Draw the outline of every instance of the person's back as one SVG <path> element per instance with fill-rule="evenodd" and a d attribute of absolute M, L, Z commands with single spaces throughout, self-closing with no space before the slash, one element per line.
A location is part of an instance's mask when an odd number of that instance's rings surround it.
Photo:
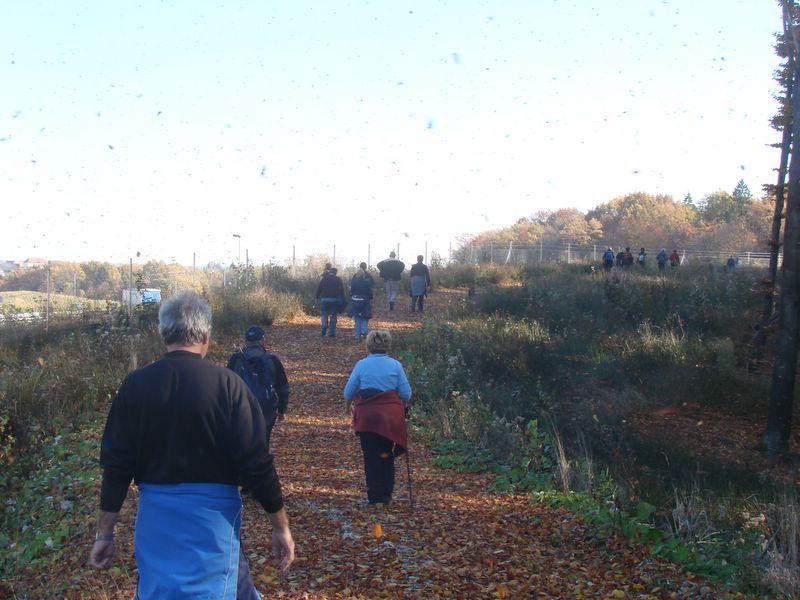
<path fill-rule="evenodd" d="M 380 261 L 377 266 L 381 278 L 386 281 L 388 280 L 399 281 L 405 268 L 405 263 L 395 258 L 391 257 L 391 258 Z"/>
<path fill-rule="evenodd" d="M 183 293 L 163 303 L 159 311 L 159 332 L 168 351 L 162 358 L 129 374 L 123 381 L 111 405 L 101 444 L 100 461 L 103 470 L 96 540 L 90 554 L 91 567 L 108 568 L 114 555 L 113 530 L 132 480 L 139 488 L 134 544 L 138 569 L 137 598 L 220 597 L 227 590 L 254 598 L 255 592 L 240 541 L 241 499 L 237 484 L 247 485 L 266 511 L 273 528 L 273 543 L 280 569 L 285 570 L 293 560 L 294 546 L 272 457 L 264 441 L 266 425 L 259 405 L 242 380 L 232 372 L 204 360 L 210 341 L 211 309 L 196 293 Z"/>
<path fill-rule="evenodd" d="M 322 277 L 318 285 L 317 298 L 328 297 L 339 298 L 344 292 L 343 284 L 341 278 L 336 274 L 337 270 L 333 269 L 326 272 Z"/>
<path fill-rule="evenodd" d="M 369 299 L 373 299 L 374 280 L 370 274 L 365 272 L 363 273 L 358 273 L 351 278 L 350 291 L 350 296 L 360 296 Z"/>
<path fill-rule="evenodd" d="M 380 261 L 377 265 L 380 277 L 384 280 L 385 291 L 389 305 L 389 310 L 393 311 L 402 274 L 405 268 L 405 264 L 397 258 L 394 251 L 391 251 L 388 259 Z"/>
<path fill-rule="evenodd" d="M 277 423 L 284 421 L 289 399 L 290 387 L 284 366 L 277 356 L 267 351 L 263 344 L 266 336 L 265 330 L 258 326 L 251 326 L 245 333 L 245 346 L 230 357 L 227 368 L 237 374 L 247 385 L 261 407 L 267 426 L 266 441 L 269 449 L 272 430 Z"/>
<path fill-rule="evenodd" d="M 338 311 L 344 306 L 344 288 L 342 280 L 337 274 L 337 269 L 333 266 L 321 278 L 316 294 L 316 298 L 320 300 L 320 312 L 322 336 L 335 337 Z"/>

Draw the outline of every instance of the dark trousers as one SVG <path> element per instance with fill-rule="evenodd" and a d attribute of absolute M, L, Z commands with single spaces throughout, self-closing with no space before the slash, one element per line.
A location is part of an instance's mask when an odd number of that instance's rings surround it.
<path fill-rule="evenodd" d="M 266 431 L 266 441 L 268 452 L 272 453 L 270 449 L 271 438 L 271 434 L 275 425 L 277 418 L 277 414 L 275 413 L 270 416 L 266 415 L 265 416 L 267 426 Z"/>
<path fill-rule="evenodd" d="M 357 433 L 360 439 L 364 460 L 364 464 L 369 503 L 389 502 L 392 496 L 395 478 L 394 469 L 394 444 L 391 440 L 372 432 Z"/>
<path fill-rule="evenodd" d="M 418 307 L 419 311 L 423 311 L 424 294 L 419 296 L 412 296 L 412 303 L 411 308 L 413 312 Z"/>

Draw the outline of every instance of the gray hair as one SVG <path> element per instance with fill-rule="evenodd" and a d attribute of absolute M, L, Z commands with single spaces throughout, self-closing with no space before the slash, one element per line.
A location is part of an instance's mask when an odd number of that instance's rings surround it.
<path fill-rule="evenodd" d="M 368 333 L 366 340 L 366 348 L 371 354 L 380 353 L 388 353 L 391 346 L 391 335 L 389 331 L 383 330 L 373 330 Z"/>
<path fill-rule="evenodd" d="M 165 344 L 175 344 L 192 345 L 202 343 L 204 336 L 210 334 L 212 317 L 212 312 L 209 304 L 194 292 L 184 292 L 162 303 L 159 312 L 159 321 L 158 330 Z"/>

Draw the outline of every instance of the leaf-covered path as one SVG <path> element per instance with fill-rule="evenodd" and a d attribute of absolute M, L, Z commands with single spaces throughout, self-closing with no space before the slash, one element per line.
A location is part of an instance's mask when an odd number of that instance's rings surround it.
<path fill-rule="evenodd" d="M 282 358 L 292 383 L 289 417 L 273 434 L 273 447 L 296 543 L 297 559 L 287 576 L 278 577 L 271 565 L 269 527 L 262 510 L 249 498 L 245 500 L 244 544 L 256 584 L 264 598 L 584 598 L 713 597 L 709 589 L 672 565 L 651 560 L 645 548 L 629 545 L 623 540 L 598 537 L 578 518 L 564 510 L 531 503 L 526 496 L 488 493 L 491 476 L 457 473 L 432 467 L 427 450 L 412 434 L 411 457 L 414 509 L 409 506 L 405 458 L 398 461 L 394 504 L 384 509 L 367 508 L 361 451 L 344 411 L 342 389 L 353 365 L 366 351 L 352 340 L 352 320 L 342 317 L 336 338 L 321 338 L 317 319 L 309 317 L 269 328 L 267 346 Z M 123 519 L 118 528 L 118 570 L 85 574 L 77 597 L 132 598 L 135 579 L 131 536 L 136 497 L 132 491 L 123 509 Z M 370 327 L 396 331 L 416 328 L 420 320 L 403 305 L 390 315 L 378 297 Z M 431 296 L 428 311 L 436 314 L 450 294 L 438 293 Z M 223 363 L 230 348 L 223 342 L 215 347 L 213 359 Z"/>

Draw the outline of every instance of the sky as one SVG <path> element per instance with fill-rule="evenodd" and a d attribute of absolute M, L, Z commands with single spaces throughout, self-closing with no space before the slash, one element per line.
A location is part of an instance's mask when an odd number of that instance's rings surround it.
<path fill-rule="evenodd" d="M 249 259 L 257 263 L 336 251 L 338 264 L 369 259 L 372 265 L 399 245 L 401 259 L 435 251 L 445 257 L 461 236 L 506 226 L 539 211 L 571 207 L 586 211 L 617 196 L 638 191 L 698 199 L 721 188 L 731 192 L 740 178 L 759 196 L 763 184 L 775 182 L 779 136 L 767 123 L 776 110 L 774 35 L 782 25 L 775 0 L 535 0 L 207 1 L 3 0 L 0 11 L 0 259 L 175 261 L 186 265 Z"/>

